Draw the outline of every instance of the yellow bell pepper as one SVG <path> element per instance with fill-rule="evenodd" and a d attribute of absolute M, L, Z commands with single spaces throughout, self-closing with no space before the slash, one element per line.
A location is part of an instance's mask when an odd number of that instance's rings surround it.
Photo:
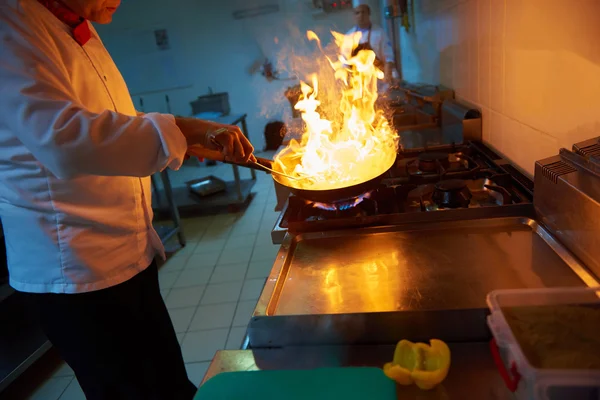
<path fill-rule="evenodd" d="M 414 343 L 407 340 L 402 340 L 397 344 L 392 362 L 385 364 L 383 369 L 386 376 L 402 385 L 416 384 L 419 388 L 427 390 L 431 389 L 443 381 L 447 376 L 450 365 L 450 360 L 451 356 L 449 347 L 442 340 L 432 339 L 429 345 L 422 343 Z"/>

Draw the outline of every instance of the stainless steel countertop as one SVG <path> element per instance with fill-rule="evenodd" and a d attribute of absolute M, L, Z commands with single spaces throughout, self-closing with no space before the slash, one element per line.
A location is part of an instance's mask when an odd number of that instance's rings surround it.
<path fill-rule="evenodd" d="M 280 280 L 282 287 L 278 297 L 270 302 L 266 315 L 283 315 L 432 310 L 444 308 L 456 309 L 486 307 L 485 298 L 488 293 L 496 289 L 572 286 L 584 286 L 582 282 L 552 248 L 543 240 L 541 229 L 535 222 L 527 219 L 490 219 L 486 220 L 422 224 L 410 228 L 388 227 L 377 229 L 362 229 L 298 235 L 290 241 Z"/>
<path fill-rule="evenodd" d="M 293 347 L 282 349 L 232 350 L 217 351 L 202 383 L 222 372 L 262 370 L 279 370 L 310 369 L 326 367 L 365 366 L 382 367 L 384 363 L 391 361 L 395 346 L 360 346 L 346 347 L 317 346 L 313 347 Z M 461 400 L 474 399 L 490 400 L 513 399 L 512 395 L 506 388 L 492 360 L 488 343 L 459 343 L 449 344 L 452 356 L 450 370 L 447 378 L 441 385 L 430 391 L 423 391 L 414 386 L 397 386 L 397 399 L 442 400 L 457 399 Z"/>
<path fill-rule="evenodd" d="M 249 325 L 249 341 L 252 348 L 322 345 L 390 344 L 401 338 L 424 341 L 434 337 L 451 342 L 488 341 L 490 335 L 486 322 L 488 311 L 486 296 L 491 290 L 593 285 L 598 283 L 580 262 L 533 219 L 519 215 L 511 217 L 447 221 L 425 221 L 388 226 L 287 235 L 283 243 Z M 442 218 L 450 213 L 425 213 Z"/>

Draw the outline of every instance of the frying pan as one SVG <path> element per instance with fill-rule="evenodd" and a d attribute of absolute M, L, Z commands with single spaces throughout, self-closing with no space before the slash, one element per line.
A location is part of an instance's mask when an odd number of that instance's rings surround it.
<path fill-rule="evenodd" d="M 341 188 L 321 190 L 302 189 L 291 186 L 287 179 L 276 174 L 272 174 L 273 179 L 278 183 L 287 188 L 295 195 L 305 200 L 322 203 L 335 203 L 353 199 L 371 190 L 376 188 L 381 180 L 395 163 L 393 158 L 391 163 L 381 175 L 361 183 Z M 272 160 L 256 157 L 256 163 L 241 163 L 225 160 L 222 153 L 213 150 L 203 149 L 195 149 L 192 155 L 220 161 L 224 163 L 271 173 L 273 164 Z"/>

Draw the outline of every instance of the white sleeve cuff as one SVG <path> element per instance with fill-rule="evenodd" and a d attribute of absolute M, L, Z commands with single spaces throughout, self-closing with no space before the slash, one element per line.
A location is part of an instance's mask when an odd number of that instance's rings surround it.
<path fill-rule="evenodd" d="M 157 130 L 162 145 L 158 160 L 158 165 L 161 171 L 168 167 L 174 170 L 178 170 L 181 166 L 188 148 L 186 138 L 176 124 L 175 119 L 172 115 L 156 113 L 143 114 L 143 118 L 150 120 Z"/>

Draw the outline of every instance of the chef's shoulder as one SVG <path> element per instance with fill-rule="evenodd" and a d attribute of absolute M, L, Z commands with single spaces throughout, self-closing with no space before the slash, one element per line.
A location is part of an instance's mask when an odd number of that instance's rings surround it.
<path fill-rule="evenodd" d="M 7 41 L 15 41 L 20 43 L 35 42 L 36 46 L 51 43 L 48 28 L 48 20 L 42 17 L 46 11 L 37 1 L 31 0 L 2 0 L 0 3 L 0 39 L 4 44 L 8 44 Z"/>

